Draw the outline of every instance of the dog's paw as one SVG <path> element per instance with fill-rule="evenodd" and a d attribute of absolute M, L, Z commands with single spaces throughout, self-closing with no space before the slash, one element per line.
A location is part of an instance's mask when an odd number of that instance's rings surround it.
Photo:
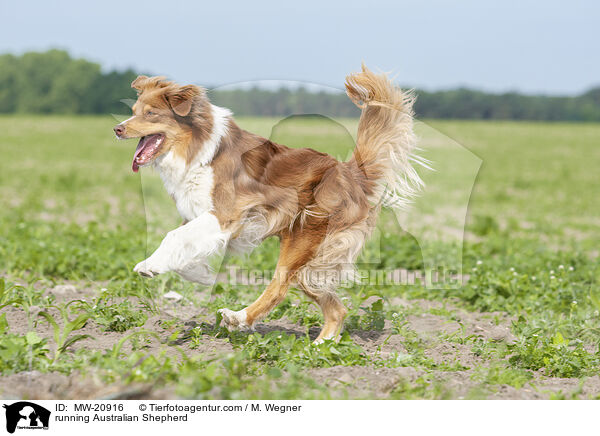
<path fill-rule="evenodd" d="M 340 337 L 338 335 L 337 337 L 319 338 L 315 339 L 312 343 L 314 345 L 319 345 L 324 344 L 324 343 L 329 341 L 330 342 L 337 343 L 340 341 Z"/>
<path fill-rule="evenodd" d="M 144 277 L 151 278 L 162 273 L 167 272 L 167 270 L 159 265 L 152 261 L 152 258 L 145 259 L 147 260 L 142 261 L 135 266 L 133 271 L 139 274 Z"/>
<path fill-rule="evenodd" d="M 239 311 L 233 311 L 229 309 L 225 308 L 218 311 L 218 312 L 222 317 L 222 326 L 230 331 L 234 331 L 238 330 L 243 331 L 253 330 L 253 326 L 249 325 L 246 321 L 247 317 L 245 308 Z"/>
<path fill-rule="evenodd" d="M 341 335 L 338 333 L 337 335 L 335 331 L 333 332 L 328 332 L 324 333 L 322 332 L 313 342 L 314 345 L 320 345 L 328 341 L 335 342 L 333 343 L 337 343 L 341 340 Z"/>

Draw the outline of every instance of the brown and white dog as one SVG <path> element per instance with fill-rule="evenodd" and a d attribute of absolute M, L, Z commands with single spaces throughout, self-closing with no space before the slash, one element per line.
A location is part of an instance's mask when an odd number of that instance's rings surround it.
<path fill-rule="evenodd" d="M 354 271 L 354 262 L 366 239 L 374 228 L 381 205 L 401 207 L 408 203 L 423 185 L 411 163 L 420 161 L 412 155 L 415 142 L 413 130 L 413 95 L 394 86 L 385 74 L 375 74 L 363 66 L 361 72 L 347 76 L 346 91 L 351 100 L 362 109 L 355 150 L 349 162 L 340 162 L 328 155 L 308 148 L 292 149 L 241 129 L 234 121 L 230 110 L 211 105 L 202 88 L 192 85 L 180 86 L 161 77 L 139 76 L 131 85 L 139 92 L 131 117 L 113 129 L 119 139 L 141 138 L 134 154 L 132 170 L 152 164 L 159 173 L 184 222 L 182 226 L 168 233 L 156 251 L 133 269 L 147 278 L 173 270 L 188 280 L 205 284 L 210 276 L 206 258 L 228 247 L 239 251 L 250 250 L 267 237 L 275 235 L 280 238 L 280 254 L 273 279 L 256 302 L 239 311 L 221 308 L 224 326 L 230 329 L 250 329 L 283 300 L 290 285 L 296 285 L 320 305 L 325 323 L 315 342 L 338 338 L 347 312 L 336 293 L 342 275 Z"/>

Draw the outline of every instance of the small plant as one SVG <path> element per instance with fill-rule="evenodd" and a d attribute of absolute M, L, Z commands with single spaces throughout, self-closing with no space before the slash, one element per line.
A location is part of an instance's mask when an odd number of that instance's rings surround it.
<path fill-rule="evenodd" d="M 108 305 L 103 297 L 99 297 L 93 304 L 81 301 L 77 302 L 89 315 L 95 322 L 104 327 L 106 331 L 123 332 L 135 327 L 140 327 L 144 325 L 148 318 L 144 311 L 134 308 L 131 302 L 126 300 L 116 304 Z"/>
<path fill-rule="evenodd" d="M 552 338 L 542 337 L 535 334 L 514 345 L 509 347 L 512 354 L 508 361 L 514 366 L 533 370 L 539 370 L 543 368 L 546 375 L 557 377 L 579 377 L 596 373 L 600 364 L 600 355 L 587 352 L 579 341 L 574 345 L 570 345 L 560 332 L 556 332 Z"/>
<path fill-rule="evenodd" d="M 520 389 L 533 378 L 532 373 L 528 370 L 503 367 L 499 365 L 495 365 L 490 367 L 481 369 L 473 375 L 473 379 L 483 383 L 495 386 L 500 385 L 508 385 L 518 389 Z"/>
<path fill-rule="evenodd" d="M 84 311 L 80 312 L 73 320 L 69 320 L 68 306 L 68 305 L 54 306 L 50 306 L 59 311 L 62 319 L 62 327 L 58 324 L 49 312 L 45 311 L 41 311 L 38 315 L 42 317 L 47 321 L 48 325 L 52 327 L 54 340 L 56 347 L 57 347 L 52 360 L 53 363 L 57 361 L 60 356 L 68 347 L 81 340 L 92 337 L 87 334 L 78 334 L 70 337 L 71 333 L 82 328 L 86 323 L 90 317 L 89 313 Z"/>
<path fill-rule="evenodd" d="M 4 313 L 0 317 L 0 374 L 6 374 L 35 369 L 46 370 L 50 362 L 47 356 L 48 351 L 46 339 L 40 338 L 35 332 L 31 331 L 22 336 L 9 333 L 9 326 Z"/>
<path fill-rule="evenodd" d="M 34 307 L 45 306 L 51 303 L 53 297 L 48 296 L 44 296 L 42 290 L 36 290 L 31 286 L 24 286 L 7 283 L 3 277 L 0 277 L 0 309 L 1 309 L 10 305 L 17 305 L 28 311 L 30 307 Z"/>
<path fill-rule="evenodd" d="M 384 329 L 385 323 L 385 314 L 383 308 L 383 299 L 379 299 L 372 303 L 370 307 L 361 307 L 361 311 L 365 312 L 361 314 L 357 313 L 351 314 L 346 321 L 346 328 L 351 331 L 360 330 L 368 331 L 373 330 L 380 331 Z"/>
<path fill-rule="evenodd" d="M 314 301 L 302 300 L 297 303 L 292 303 L 291 299 L 288 298 L 274 309 L 268 317 L 269 320 L 285 318 L 294 323 L 299 323 L 307 329 L 314 326 L 320 326 L 323 322 L 322 314 L 318 307 Z M 301 296 L 297 295 L 298 299 L 302 298 Z"/>
<path fill-rule="evenodd" d="M 249 335 L 238 333 L 230 334 L 230 339 L 235 348 L 239 348 L 248 359 L 265 363 L 281 368 L 289 364 L 308 367 L 328 367 L 340 365 L 344 366 L 361 365 L 366 365 L 368 361 L 362 349 L 352 341 L 347 332 L 343 333 L 339 342 L 327 341 L 319 345 L 313 344 L 308 336 L 298 337 L 277 331 L 273 331 L 263 335 L 256 333 Z"/>
<path fill-rule="evenodd" d="M 5 307 L 18 301 L 17 298 L 11 299 L 11 291 L 18 287 L 14 286 L 7 286 L 4 278 L 0 276 L 0 309 Z"/>

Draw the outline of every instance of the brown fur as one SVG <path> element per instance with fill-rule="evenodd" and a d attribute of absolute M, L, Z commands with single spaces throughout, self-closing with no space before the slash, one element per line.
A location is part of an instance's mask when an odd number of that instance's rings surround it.
<path fill-rule="evenodd" d="M 349 76 L 346 86 L 349 97 L 363 109 L 359 126 L 357 147 L 349 162 L 339 162 L 330 156 L 311 149 L 292 149 L 240 129 L 232 119 L 228 119 L 227 132 L 222 138 L 210 163 L 214 176 L 212 194 L 213 213 L 224 230 L 231 232 L 233 240 L 247 238 L 250 246 L 273 234 L 281 239 L 280 255 L 274 279 L 259 298 L 246 309 L 246 323 L 251 326 L 263 317 L 285 297 L 289 285 L 295 283 L 321 306 L 326 322 L 318 339 L 337 337 L 341 329 L 346 310 L 335 293 L 340 277 L 316 281 L 311 275 L 316 272 L 340 272 L 353 266 L 356 257 L 375 224 L 385 189 L 391 188 L 401 203 L 415 193 L 420 182 L 409 162 L 413 143 L 412 130 L 412 96 L 394 87 L 384 75 L 373 74 L 363 66 L 363 72 Z M 166 138 L 159 155 L 172 149 L 190 164 L 213 132 L 213 120 L 204 90 L 191 85 L 181 87 L 160 77 L 150 78 L 141 75 L 131 85 L 139 91 L 138 102 L 133 106 L 134 118 L 127 123 L 127 137 L 163 132 Z M 247 229 L 257 223 L 262 226 L 255 242 Z"/>
<path fill-rule="evenodd" d="M 209 102 L 203 89 L 193 85 L 181 87 L 160 77 L 149 78 L 145 76 L 140 76 L 132 82 L 132 87 L 138 91 L 138 99 L 132 108 L 134 117 L 126 123 L 127 129 L 122 138 L 137 137 L 155 133 L 164 133 L 167 139 L 162 146 L 156 157 L 167 152 L 172 148 L 179 155 L 185 158 L 187 162 L 191 162 L 209 136 L 212 129 L 213 122 Z"/>

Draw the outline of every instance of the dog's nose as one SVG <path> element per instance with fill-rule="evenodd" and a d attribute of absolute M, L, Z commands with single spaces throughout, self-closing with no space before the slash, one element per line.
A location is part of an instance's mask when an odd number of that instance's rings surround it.
<path fill-rule="evenodd" d="M 125 132 L 125 127 L 121 124 L 118 125 L 114 127 L 114 131 L 117 136 L 117 137 L 121 137 Z"/>

